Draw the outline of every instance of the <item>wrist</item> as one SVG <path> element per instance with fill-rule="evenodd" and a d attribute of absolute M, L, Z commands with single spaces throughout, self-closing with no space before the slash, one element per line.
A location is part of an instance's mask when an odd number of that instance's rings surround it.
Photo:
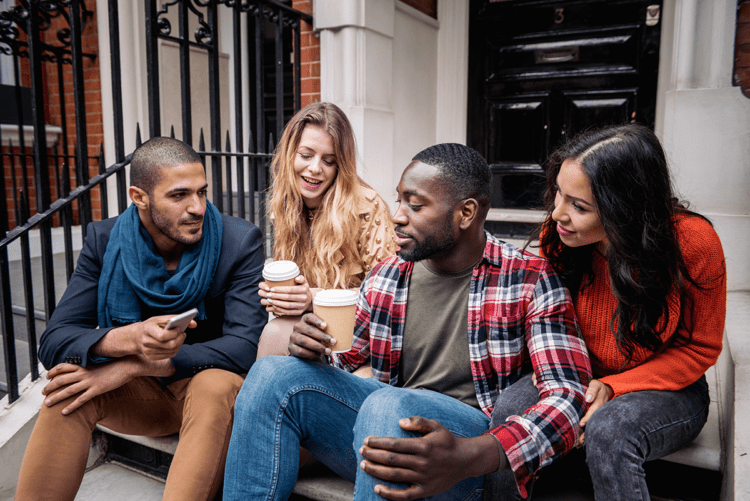
<path fill-rule="evenodd" d="M 170 359 L 154 360 L 148 359 L 145 355 L 139 354 L 132 357 L 135 361 L 134 371 L 136 372 L 135 376 L 169 377 L 175 373 L 175 369 Z"/>
<path fill-rule="evenodd" d="M 129 355 L 133 355 L 138 356 L 142 355 L 142 351 L 140 343 L 138 342 L 140 335 L 140 331 L 145 328 L 144 322 L 143 321 L 127 325 L 123 327 L 124 331 L 123 330 L 124 345 L 125 345 Z"/>
<path fill-rule="evenodd" d="M 607 383 L 603 383 L 607 391 L 608 399 L 609 400 L 611 400 L 614 396 L 614 391 L 612 387 L 608 384 Z"/>
<path fill-rule="evenodd" d="M 498 439 L 490 433 L 486 433 L 468 440 L 472 442 L 470 457 L 466 458 L 470 472 L 469 476 L 475 477 L 495 472 L 508 467 L 505 455 L 501 452 L 501 448 Z"/>
<path fill-rule="evenodd" d="M 96 343 L 91 346 L 89 352 L 92 357 L 115 358 L 120 359 L 127 356 L 136 355 L 140 353 L 135 340 L 135 327 L 142 323 L 137 323 L 113 328 L 107 331 Z"/>

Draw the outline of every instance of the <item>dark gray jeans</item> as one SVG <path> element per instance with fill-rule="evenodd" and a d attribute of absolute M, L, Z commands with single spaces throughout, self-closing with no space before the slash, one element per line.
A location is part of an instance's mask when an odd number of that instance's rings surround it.
<path fill-rule="evenodd" d="M 501 393 L 495 403 L 492 414 L 489 429 L 493 429 L 504 423 L 509 416 L 521 414 L 539 401 L 539 394 L 532 381 L 532 373 L 529 373 Z M 511 470 L 502 470 L 495 473 L 485 475 L 484 496 L 484 501 L 514 501 L 523 499 L 518 490 L 514 476 Z M 531 498 L 532 487 L 533 481 L 527 484 L 528 499 Z"/>
<path fill-rule="evenodd" d="M 644 462 L 658 459 L 684 447 L 695 439 L 706 422 L 709 406 L 709 395 L 705 375 L 694 383 L 680 391 L 647 391 L 633 392 L 617 397 L 598 409 L 585 428 L 585 440 L 586 462 L 589 468 L 597 501 L 649 501 L 650 497 L 645 480 Z M 529 374 L 502 393 L 494 408 L 490 428 L 503 423 L 508 416 L 520 413 L 538 401 L 538 395 Z M 521 500 L 513 476 L 508 470 L 485 476 L 485 500 Z"/>

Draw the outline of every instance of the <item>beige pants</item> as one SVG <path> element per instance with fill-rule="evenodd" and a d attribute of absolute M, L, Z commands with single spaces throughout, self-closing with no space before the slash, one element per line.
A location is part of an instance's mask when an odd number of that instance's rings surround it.
<path fill-rule="evenodd" d="M 64 416 L 61 412 L 77 395 L 50 407 L 43 405 L 34 428 L 23 459 L 15 501 L 36 500 L 73 500 L 82 480 L 87 459 L 92 432 L 97 422 L 117 432 L 134 435 L 163 436 L 180 433 L 180 440 L 170 467 L 163 500 L 213 500 L 223 480 L 224 465 L 231 432 L 234 402 L 244 380 L 237 374 L 217 369 L 208 369 L 191 378 L 174 382 L 165 392 L 154 378 L 139 377 L 117 389 L 94 398 L 68 416 Z"/>

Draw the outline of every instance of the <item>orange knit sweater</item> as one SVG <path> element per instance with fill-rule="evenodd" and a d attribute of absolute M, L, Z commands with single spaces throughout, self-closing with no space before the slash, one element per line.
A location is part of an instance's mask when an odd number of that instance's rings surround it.
<path fill-rule="evenodd" d="M 690 344 L 677 346 L 672 345 L 657 354 L 641 347 L 636 349 L 633 360 L 621 371 L 625 358 L 619 351 L 610 329 L 610 321 L 618 303 L 611 291 L 606 260 L 598 253 L 594 253 L 593 269 L 596 280 L 578 295 L 575 306 L 584 338 L 590 354 L 594 376 L 613 388 L 615 396 L 634 391 L 649 390 L 679 390 L 694 382 L 715 363 L 721 351 L 726 307 L 726 279 L 723 250 L 718 236 L 709 223 L 699 217 L 689 216 L 680 219 L 677 224 L 678 237 L 687 267 L 692 278 L 699 284 L 704 284 L 705 291 L 689 285 L 687 293 L 692 299 L 692 308 L 685 313 L 685 322 L 681 329 L 692 329 L 692 338 Z M 666 341 L 675 334 L 679 318 L 680 300 L 676 292 L 669 297 L 670 321 L 661 338 Z"/>

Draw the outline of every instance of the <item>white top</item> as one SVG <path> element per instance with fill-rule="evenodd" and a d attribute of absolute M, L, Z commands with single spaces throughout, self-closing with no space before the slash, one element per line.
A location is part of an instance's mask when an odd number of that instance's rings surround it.
<path fill-rule="evenodd" d="M 313 304 L 320 306 L 329 306 L 333 307 L 340 306 L 349 306 L 357 303 L 358 296 L 358 292 L 345 289 L 331 289 L 327 290 L 322 290 L 316 294 L 313 300 Z"/>

